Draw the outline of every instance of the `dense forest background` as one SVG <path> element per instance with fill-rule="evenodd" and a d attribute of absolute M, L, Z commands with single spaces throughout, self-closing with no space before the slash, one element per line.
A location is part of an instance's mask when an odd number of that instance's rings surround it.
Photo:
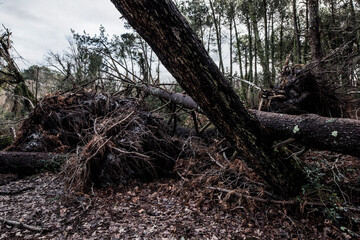
<path fill-rule="evenodd" d="M 178 6 L 222 72 L 236 89 L 240 97 L 250 108 L 258 105 L 259 88 L 266 89 L 274 86 L 281 80 L 280 76 L 290 65 L 293 69 L 301 69 L 308 64 L 316 61 L 316 73 L 336 92 L 344 104 L 342 109 L 355 118 L 358 105 L 359 53 L 359 1 L 320 1 L 318 6 L 314 6 L 313 1 L 248 1 L 216 0 L 202 1 L 177 1 Z M 13 97 L 8 108 L 2 108 L 2 118 L 10 119 L 21 112 L 18 101 L 25 97 L 35 104 L 36 99 L 51 91 L 65 91 L 77 86 L 85 86 L 89 88 L 100 88 L 109 92 L 126 91 L 129 95 L 134 94 L 135 85 L 142 83 L 159 86 L 178 92 L 180 89 L 144 40 L 127 25 L 127 33 L 111 36 L 107 35 L 105 28 L 100 26 L 99 35 L 91 36 L 85 32 L 77 33 L 72 30 L 68 40 L 69 44 L 61 53 L 51 52 L 46 56 L 47 62 L 42 66 L 32 66 L 27 69 L 19 69 L 16 64 L 21 54 L 13 50 L 9 29 L 2 29 L 1 80 L 2 96 Z M 20 90 L 22 82 L 26 83 L 29 91 Z M 23 80 L 19 80 L 17 72 L 21 73 Z M 29 101 L 25 100 L 24 104 L 29 105 Z M 317 28 L 311 27 L 317 24 Z"/>

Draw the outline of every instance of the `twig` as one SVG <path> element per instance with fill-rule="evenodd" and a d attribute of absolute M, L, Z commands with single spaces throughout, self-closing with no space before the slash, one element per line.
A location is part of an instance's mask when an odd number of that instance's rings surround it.
<path fill-rule="evenodd" d="M 230 159 L 231 162 L 234 161 L 234 160 L 238 154 L 238 152 L 239 151 L 235 150 Z"/>
<path fill-rule="evenodd" d="M 208 154 L 209 156 L 212 161 L 221 168 L 224 169 L 225 169 L 225 167 L 213 158 L 210 154 L 209 152 Z"/>
<path fill-rule="evenodd" d="M 211 125 L 211 121 L 208 122 L 208 123 L 199 130 L 199 136 L 201 134 Z"/>
<path fill-rule="evenodd" d="M 0 125 L 11 125 L 16 124 L 25 120 L 27 118 L 23 118 L 23 119 L 16 120 L 14 121 L 0 122 Z"/>
<path fill-rule="evenodd" d="M 143 158 L 148 159 L 150 159 L 150 157 L 146 155 L 142 154 L 141 153 L 132 151 L 133 152 L 127 151 L 125 151 L 119 148 L 113 146 L 109 146 L 112 147 L 110 148 L 116 150 L 121 153 L 125 154 L 129 154 L 132 155 L 130 154 L 136 155 Z"/>
<path fill-rule="evenodd" d="M 306 149 L 306 147 L 303 148 L 297 152 L 294 153 L 294 156 L 297 157 L 301 156 L 305 151 Z"/>
<path fill-rule="evenodd" d="M 223 158 L 227 161 L 227 164 L 230 164 L 230 161 L 227 157 L 225 151 L 222 153 Z"/>
<path fill-rule="evenodd" d="M 284 201 L 278 200 L 266 199 L 258 197 L 248 195 L 237 192 L 235 190 L 231 190 L 215 187 L 213 187 L 209 186 L 208 189 L 215 190 L 222 192 L 234 194 L 234 195 L 239 197 L 248 199 L 253 200 L 258 202 L 267 203 L 271 203 L 285 205 L 295 205 L 299 204 L 304 205 L 302 206 L 309 205 L 318 206 L 327 207 L 328 205 L 324 203 L 312 202 L 306 202 L 306 201 L 302 203 L 296 200 L 287 200 L 289 201 L 282 200 Z M 351 207 L 344 207 L 344 209 L 350 210 L 356 212 L 360 212 L 360 210 L 359 208 Z"/>
<path fill-rule="evenodd" d="M 252 87 L 253 87 L 258 90 L 264 90 L 262 88 L 251 82 L 237 77 L 234 77 L 234 80 L 236 80 L 246 83 Z"/>
<path fill-rule="evenodd" d="M 11 95 L 14 97 L 22 98 L 23 99 L 29 102 L 29 103 L 31 107 L 31 109 L 34 109 L 35 107 L 34 103 L 28 98 L 24 96 L 16 95 Z"/>
<path fill-rule="evenodd" d="M 282 146 L 287 145 L 296 141 L 295 140 L 294 138 L 290 138 L 288 139 L 287 139 L 281 142 L 274 145 L 273 148 L 276 148 Z"/>
<path fill-rule="evenodd" d="M 156 112 L 164 108 L 170 104 L 171 102 L 171 100 L 168 101 L 168 102 L 161 106 L 156 109 L 150 111 L 150 113 Z"/>
<path fill-rule="evenodd" d="M 276 200 L 265 199 L 248 195 L 236 192 L 233 190 L 229 190 L 221 188 L 215 187 L 210 187 L 212 186 L 206 188 L 208 188 L 208 189 L 220 191 L 220 192 L 231 193 L 235 195 L 236 196 L 243 198 L 254 200 L 259 202 L 268 203 Z M 278 201 L 276 202 L 281 202 L 282 205 L 283 201 Z"/>
<path fill-rule="evenodd" d="M 120 125 L 124 122 L 134 114 L 135 110 L 133 110 L 133 111 L 120 121 L 118 122 L 117 122 L 111 126 L 106 130 L 108 132 L 113 128 L 116 126 Z"/>
<path fill-rule="evenodd" d="M 0 221 L 7 225 L 15 226 L 19 228 L 24 228 L 31 231 L 42 232 L 46 230 L 40 227 L 37 227 L 26 224 L 16 221 L 5 219 L 1 217 L 0 216 Z"/>

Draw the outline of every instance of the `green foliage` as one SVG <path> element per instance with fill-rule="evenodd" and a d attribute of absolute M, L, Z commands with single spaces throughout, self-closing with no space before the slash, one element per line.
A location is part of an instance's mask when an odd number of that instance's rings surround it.
<path fill-rule="evenodd" d="M 346 194 L 344 183 L 348 183 L 349 179 L 349 175 L 345 174 L 350 170 L 346 165 L 345 169 L 341 167 L 342 163 L 338 156 L 327 156 L 330 158 L 327 158 L 324 152 L 324 156 L 318 155 L 314 155 L 311 160 L 312 164 L 307 165 L 307 169 L 306 169 L 310 182 L 302 187 L 302 194 L 296 199 L 301 202 L 308 203 L 309 212 L 321 212 L 328 221 L 336 223 L 343 227 L 342 231 L 346 232 L 352 236 L 353 232 L 345 227 L 346 223 L 344 223 L 353 217 L 350 208 L 352 203 L 348 201 L 350 196 Z M 314 205 L 310 203 L 318 203 Z"/>
<path fill-rule="evenodd" d="M 210 14 L 209 13 L 209 8 L 205 2 L 206 1 L 196 0 L 191 1 L 187 0 L 188 1 L 182 1 L 180 4 L 180 9 L 191 25 L 192 29 L 197 33 L 200 38 L 204 41 L 204 33 L 205 29 L 212 26 L 213 25 Z"/>

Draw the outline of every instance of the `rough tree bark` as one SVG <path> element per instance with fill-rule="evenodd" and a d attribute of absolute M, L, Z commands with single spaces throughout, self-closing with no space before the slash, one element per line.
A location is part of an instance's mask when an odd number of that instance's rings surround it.
<path fill-rule="evenodd" d="M 293 115 L 281 114 L 266 112 L 254 111 L 259 120 L 267 129 L 271 131 L 271 136 L 278 139 L 284 137 L 288 138 L 292 137 L 305 146 L 313 149 L 326 150 L 352 155 L 360 158 L 360 121 L 356 120 L 340 118 L 328 118 L 313 114 L 307 114 L 295 116 Z"/>
<path fill-rule="evenodd" d="M 320 35 L 320 19 L 318 11 L 319 11 L 319 4 L 318 0 L 309 0 L 309 28 L 310 42 L 312 61 L 315 62 L 319 62 L 322 56 L 322 49 Z"/>
<path fill-rule="evenodd" d="M 164 65 L 177 80 L 183 88 L 197 103 L 223 135 L 235 146 L 242 157 L 278 194 L 288 197 L 298 194 L 303 184 L 307 182 L 306 176 L 301 166 L 297 164 L 296 160 L 287 156 L 282 151 L 278 152 L 273 151 L 272 144 L 269 140 L 268 136 L 256 118 L 248 112 L 236 94 L 207 53 L 202 44 L 178 10 L 173 2 L 169 0 L 150 0 L 146 1 L 138 0 L 129 1 L 125 0 L 111 0 L 133 28 L 147 41 Z"/>

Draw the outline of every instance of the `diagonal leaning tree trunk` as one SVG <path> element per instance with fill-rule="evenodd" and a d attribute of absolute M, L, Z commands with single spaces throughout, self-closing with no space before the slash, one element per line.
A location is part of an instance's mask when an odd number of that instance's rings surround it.
<path fill-rule="evenodd" d="M 287 197 L 296 195 L 307 181 L 306 176 L 301 165 L 294 159 L 287 156 L 284 149 L 274 152 L 268 134 L 264 131 L 256 117 L 248 112 L 232 88 L 209 56 L 202 44 L 189 25 L 171 0 L 111 0 L 116 7 L 128 21 L 131 26 L 146 40 L 166 67 L 182 87 L 196 102 L 213 123 L 236 148 L 244 161 L 251 167 L 279 194 Z"/>

